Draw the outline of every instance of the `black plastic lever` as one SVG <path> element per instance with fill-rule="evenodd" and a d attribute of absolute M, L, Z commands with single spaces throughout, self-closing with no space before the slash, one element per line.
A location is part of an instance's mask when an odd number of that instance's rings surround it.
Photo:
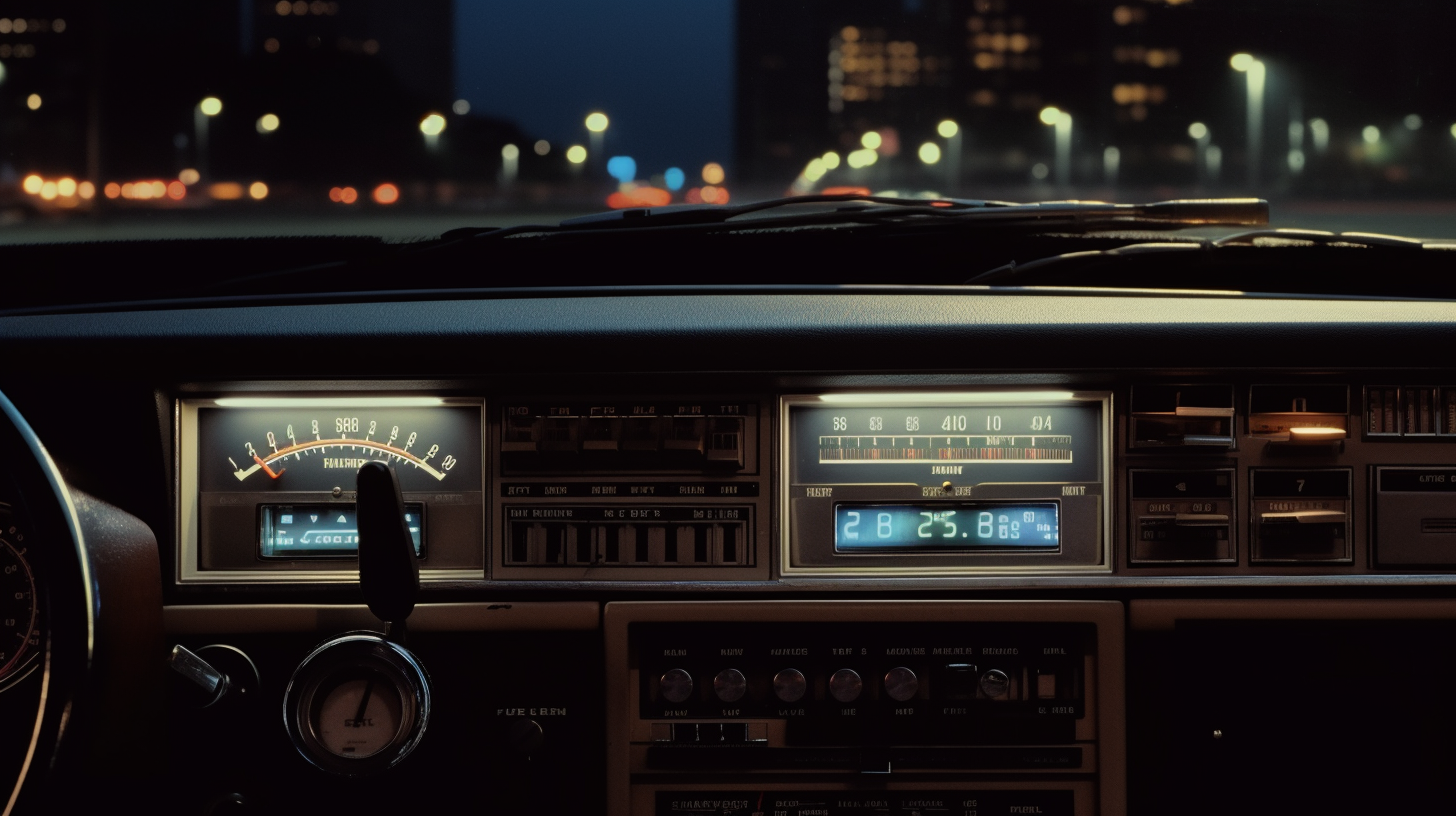
<path fill-rule="evenodd" d="M 359 580 L 366 604 L 375 616 L 391 625 L 390 634 L 396 640 L 402 639 L 405 621 L 413 610 L 419 590 L 419 573 L 413 541 L 405 517 L 402 495 L 397 475 L 392 467 L 382 461 L 372 461 L 362 465 L 357 474 L 357 518 L 359 541 Z"/>

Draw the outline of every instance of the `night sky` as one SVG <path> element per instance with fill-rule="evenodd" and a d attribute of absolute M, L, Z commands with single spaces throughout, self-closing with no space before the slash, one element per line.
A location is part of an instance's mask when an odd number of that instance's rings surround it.
<path fill-rule="evenodd" d="M 592 110 L 603 110 L 610 118 L 605 153 L 635 157 L 642 179 L 672 166 L 684 167 L 692 178 L 705 162 L 729 163 L 733 146 L 734 13 L 732 0 L 533 0 L 527 3 L 456 2 L 456 91 L 472 105 L 472 113 L 515 121 L 530 137 L 548 139 L 556 150 L 573 143 L 588 144 L 583 119 Z"/>

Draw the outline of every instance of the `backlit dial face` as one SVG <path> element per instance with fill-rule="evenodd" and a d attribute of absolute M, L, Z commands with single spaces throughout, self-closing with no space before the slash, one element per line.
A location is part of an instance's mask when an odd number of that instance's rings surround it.
<path fill-rule="evenodd" d="M 363 463 L 379 460 L 393 465 L 405 491 L 478 490 L 480 483 L 480 412 L 479 407 L 352 404 L 329 401 L 296 400 L 286 407 L 206 408 L 199 412 L 203 491 L 233 492 L 328 491 L 335 487 L 353 489 L 355 474 Z"/>
<path fill-rule="evenodd" d="M 381 675 L 370 673 L 364 676 L 345 680 L 323 695 L 317 714 L 316 731 L 320 744 L 331 753 L 342 758 L 365 758 L 378 753 L 391 745 L 398 734 L 402 723 L 402 705 L 399 691 L 393 682 Z"/>
<path fill-rule="evenodd" d="M 25 557 L 24 535 L 14 526 L 7 509 L 0 504 L 0 684 L 15 675 L 29 663 L 35 652 L 40 638 L 34 576 Z"/>

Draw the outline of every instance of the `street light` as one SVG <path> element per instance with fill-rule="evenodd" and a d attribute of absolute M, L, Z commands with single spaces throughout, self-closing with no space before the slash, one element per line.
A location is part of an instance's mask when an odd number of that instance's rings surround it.
<path fill-rule="evenodd" d="M 945 172 L 947 187 L 947 194 L 953 195 L 958 191 L 960 182 L 960 171 L 962 156 L 962 133 L 958 123 L 952 120 L 947 119 L 941 121 L 937 126 L 937 134 L 947 140 Z"/>
<path fill-rule="evenodd" d="M 601 171 L 601 159 L 605 156 L 604 147 L 604 135 L 610 123 L 606 114 L 598 111 L 589 114 L 584 120 L 584 124 L 589 133 L 590 150 L 589 155 L 592 161 L 594 171 Z"/>
<path fill-rule="evenodd" d="M 942 159 L 942 152 L 939 146 L 933 142 L 925 142 L 920 147 L 918 153 L 919 158 L 925 165 L 935 165 Z"/>
<path fill-rule="evenodd" d="M 1246 75 L 1247 124 L 1247 181 L 1248 191 L 1252 192 L 1257 188 L 1261 157 L 1263 99 L 1266 76 L 1266 65 L 1245 52 L 1231 56 L 1230 64 L 1233 69 Z"/>
<path fill-rule="evenodd" d="M 210 96 L 201 100 L 194 108 L 194 139 L 196 143 L 199 172 L 202 178 L 210 178 L 209 143 L 209 118 L 219 115 L 222 110 L 222 101 L 216 97 Z"/>
<path fill-rule="evenodd" d="M 1195 122 L 1189 125 L 1188 132 L 1190 138 L 1194 139 L 1196 152 L 1195 163 L 1196 176 L 1201 183 L 1207 180 L 1207 151 L 1211 141 L 1211 134 L 1209 129 L 1203 122 Z"/>
<path fill-rule="evenodd" d="M 270 133 L 276 131 L 280 125 L 280 118 L 275 114 L 271 113 L 267 113 L 259 117 L 255 125 L 256 130 L 262 134 Z"/>
<path fill-rule="evenodd" d="M 1065 188 L 1070 186 L 1071 141 L 1072 137 L 1072 118 L 1070 114 L 1055 107 L 1050 106 L 1042 110 L 1039 117 L 1043 124 L 1054 127 L 1056 148 L 1055 169 L 1056 182 L 1059 187 Z"/>
<path fill-rule="evenodd" d="M 442 115 L 432 112 L 423 117 L 418 126 L 424 137 L 427 148 L 432 151 L 437 150 L 440 135 L 446 127 L 446 120 Z"/>

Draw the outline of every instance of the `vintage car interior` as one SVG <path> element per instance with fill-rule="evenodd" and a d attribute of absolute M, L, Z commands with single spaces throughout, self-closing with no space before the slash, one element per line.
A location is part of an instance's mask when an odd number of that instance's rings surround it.
<path fill-rule="evenodd" d="M 94 812 L 118 807 L 180 813 L 938 814 L 1421 813 L 1449 801 L 1456 622 L 1456 309 L 1441 297 L 1446 252 L 1360 240 L 1222 244 L 1181 237 L 906 228 L 706 231 L 667 225 L 657 233 L 469 233 L 405 247 L 351 239 L 141 242 L 5 249 L 10 268 L 35 270 L 0 314 L 0 445 L 3 761 L 8 813 Z M 1105 250 L 1156 240 L 1149 252 L 1099 257 L 1122 272 L 963 283 L 1010 260 Z M 1331 279 L 1363 268 L 1357 287 L 1429 280 L 1424 294 L 1329 290 Z"/>

